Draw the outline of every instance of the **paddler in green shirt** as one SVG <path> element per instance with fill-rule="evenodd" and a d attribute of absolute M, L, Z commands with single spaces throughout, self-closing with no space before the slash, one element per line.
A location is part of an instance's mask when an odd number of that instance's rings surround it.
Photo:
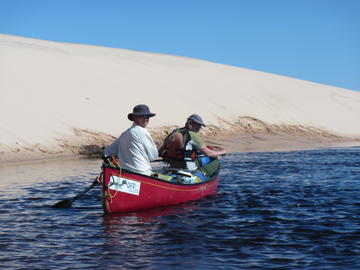
<path fill-rule="evenodd" d="M 182 128 L 176 129 L 169 134 L 159 148 L 160 157 L 161 155 L 165 161 L 169 161 L 171 168 L 177 168 L 186 169 L 190 171 L 200 171 L 204 173 L 206 177 L 210 177 L 217 172 L 220 167 L 220 165 L 216 158 L 221 155 L 225 155 L 226 151 L 223 149 L 219 150 L 215 150 L 204 144 L 203 140 L 198 135 L 198 133 L 205 124 L 200 116 L 196 114 L 193 114 L 188 117 L 184 127 Z M 210 157 L 212 159 L 210 162 L 204 162 L 205 159 L 209 160 Z M 203 159 L 204 156 L 209 158 Z"/>

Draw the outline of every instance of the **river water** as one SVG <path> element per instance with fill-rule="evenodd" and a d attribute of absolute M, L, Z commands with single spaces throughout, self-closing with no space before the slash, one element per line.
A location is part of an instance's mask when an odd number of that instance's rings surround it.
<path fill-rule="evenodd" d="M 100 204 L 100 187 L 96 187 L 74 203 L 71 209 L 51 209 L 51 205 L 62 199 L 74 196 L 90 184 L 100 171 L 101 162 L 97 159 L 63 160 L 0 167 L 0 269 L 242 269 L 360 269 L 360 148 L 346 148 L 285 152 L 243 153 L 230 154 L 222 158 L 221 180 L 217 194 L 199 201 L 148 211 L 104 216 Z"/>

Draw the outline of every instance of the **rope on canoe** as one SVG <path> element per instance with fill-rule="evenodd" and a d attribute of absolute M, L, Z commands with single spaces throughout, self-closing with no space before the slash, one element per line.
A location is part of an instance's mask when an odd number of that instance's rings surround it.
<path fill-rule="evenodd" d="M 115 198 L 118 192 L 118 190 L 115 190 L 115 192 L 112 196 L 109 186 L 110 188 L 110 185 L 107 185 L 107 200 L 110 201 L 111 204 L 113 198 Z M 119 168 L 119 177 L 120 177 L 122 173 L 122 169 L 120 166 Z M 114 177 L 113 176 L 111 173 L 110 178 Z"/>

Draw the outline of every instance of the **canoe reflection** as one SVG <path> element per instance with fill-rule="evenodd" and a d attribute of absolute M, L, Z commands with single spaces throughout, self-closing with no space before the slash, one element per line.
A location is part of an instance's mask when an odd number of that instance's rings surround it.
<path fill-rule="evenodd" d="M 193 211 L 198 209 L 199 207 L 197 202 L 188 202 L 190 203 L 185 203 L 177 205 L 171 206 L 162 207 L 140 211 L 123 213 L 118 213 L 108 214 L 104 216 L 105 223 L 108 228 L 118 224 L 129 224 L 127 225 L 157 221 L 160 217 L 165 216 L 178 215 Z"/>

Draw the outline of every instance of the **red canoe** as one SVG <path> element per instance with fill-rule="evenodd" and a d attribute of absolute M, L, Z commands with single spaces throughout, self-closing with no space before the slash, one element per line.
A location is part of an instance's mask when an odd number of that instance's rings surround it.
<path fill-rule="evenodd" d="M 188 175 L 188 172 L 180 171 L 174 171 L 165 175 L 160 174 L 155 177 L 142 175 L 125 170 L 116 169 L 104 164 L 102 177 L 103 203 L 103 209 L 105 213 L 116 213 L 134 211 L 176 204 L 193 200 L 197 200 L 212 194 L 216 193 L 218 185 L 220 179 L 218 174 L 211 179 L 198 182 L 194 181 L 190 184 L 186 184 L 180 181 L 184 174 Z M 192 181 L 195 175 L 192 175 Z"/>

